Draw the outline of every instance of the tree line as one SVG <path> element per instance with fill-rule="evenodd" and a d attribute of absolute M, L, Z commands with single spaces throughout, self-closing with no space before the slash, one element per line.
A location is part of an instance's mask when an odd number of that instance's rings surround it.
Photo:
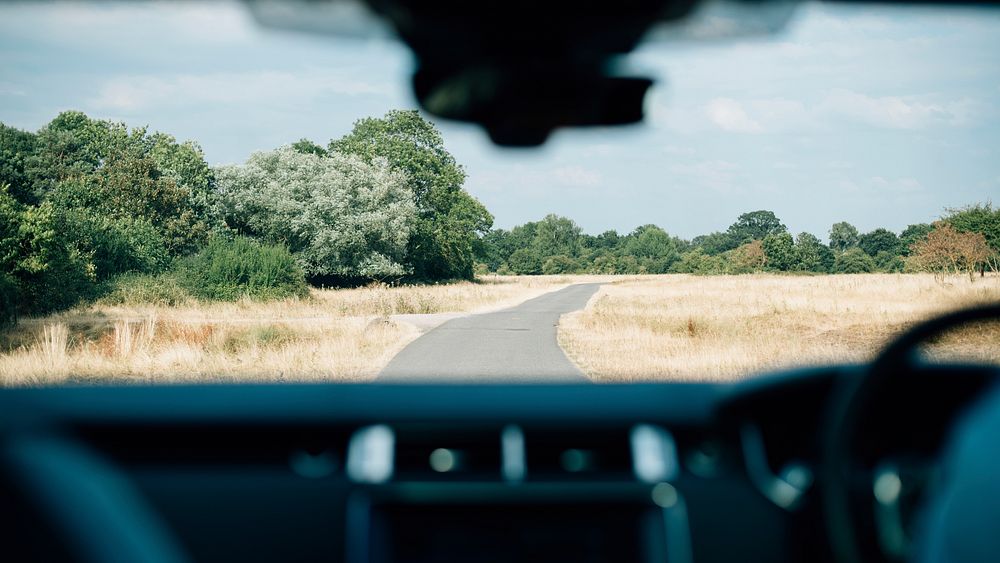
<path fill-rule="evenodd" d="M 945 271 L 996 270 L 1000 251 L 1000 212 L 987 203 L 950 211 L 937 223 L 912 225 L 898 235 L 883 228 L 862 234 L 847 222 L 832 225 L 827 243 L 806 232 L 793 237 L 773 212 L 763 210 L 742 214 L 727 230 L 684 240 L 655 225 L 643 225 L 628 233 L 586 234 L 570 219 L 553 215 L 509 229 L 493 229 L 493 215 L 463 188 L 467 172 L 446 149 L 440 132 L 415 111 L 397 111 L 357 121 L 350 132 L 323 145 L 307 140 L 251 155 L 244 164 L 210 167 L 197 143 L 72 111 L 63 112 L 35 133 L 0 124 L 0 324 L 12 322 L 18 315 L 47 313 L 95 299 L 173 303 L 187 299 L 271 298 L 306 294 L 308 285 L 355 285 L 372 281 L 413 283 L 474 278 L 476 273 L 554 274 L 565 273 L 740 273 L 760 271 L 849 272 L 922 270 Z"/>
<path fill-rule="evenodd" d="M 493 216 L 462 188 L 467 174 L 445 148 L 441 134 L 415 111 L 392 111 L 382 117 L 359 119 L 349 133 L 322 146 L 307 140 L 252 155 L 244 164 L 211 168 L 198 144 L 165 135 L 67 110 L 34 133 L 0 124 L 0 323 L 8 323 L 19 315 L 56 311 L 93 298 L 143 299 L 171 302 L 187 298 L 230 299 L 243 295 L 255 298 L 303 295 L 308 284 L 347 285 L 376 280 L 416 282 L 474 278 L 474 246 L 492 228 Z"/>
<path fill-rule="evenodd" d="M 911 224 L 899 234 L 882 227 L 863 233 L 846 221 L 831 225 L 826 243 L 811 233 L 803 232 L 793 236 L 773 211 L 760 210 L 743 213 L 725 231 L 709 233 L 687 240 L 672 235 L 656 225 L 644 225 L 623 236 L 613 229 L 595 236 L 587 234 L 571 219 L 554 215 L 507 230 L 494 229 L 483 237 L 478 248 L 482 271 L 527 275 L 575 273 L 612 274 L 644 274 L 685 273 L 708 275 L 762 272 L 852 273 L 921 271 L 983 273 L 997 270 L 1000 265 L 1000 212 L 987 203 L 949 210 L 937 222 Z"/>

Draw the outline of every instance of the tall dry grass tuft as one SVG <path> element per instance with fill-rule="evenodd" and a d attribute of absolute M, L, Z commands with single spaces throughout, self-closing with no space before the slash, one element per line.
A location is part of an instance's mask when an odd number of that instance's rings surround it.
<path fill-rule="evenodd" d="M 45 369 L 52 370 L 57 370 L 67 364 L 67 354 L 69 343 L 69 331 L 66 323 L 55 323 L 53 324 L 46 324 L 43 328 L 36 347 L 39 356 Z"/>
<path fill-rule="evenodd" d="M 136 321 L 125 319 L 114 320 L 112 336 L 113 344 L 113 355 L 121 359 L 126 359 L 134 355 L 147 353 L 151 350 L 156 334 L 157 321 L 155 315 L 151 315 L 144 319 Z"/>
<path fill-rule="evenodd" d="M 670 380 L 730 380 L 744 378 L 761 371 L 807 365 L 867 361 L 892 337 L 916 322 L 942 312 L 977 303 L 1000 301 L 1000 277 L 970 280 L 959 275 L 938 281 L 931 275 L 865 274 L 809 277 L 768 275 L 702 277 L 681 275 L 653 276 L 603 286 L 583 311 L 563 316 L 558 339 L 568 355 L 596 381 Z M 981 332 L 974 338 L 966 336 L 944 341 L 931 352 L 941 358 L 974 352 L 985 359 L 1000 362 L 997 333 Z"/>

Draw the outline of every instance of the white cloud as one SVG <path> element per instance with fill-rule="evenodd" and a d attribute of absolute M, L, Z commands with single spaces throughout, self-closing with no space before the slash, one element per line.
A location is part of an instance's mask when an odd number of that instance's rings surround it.
<path fill-rule="evenodd" d="M 605 157 L 610 156 L 618 152 L 619 148 L 615 145 L 607 143 L 599 143 L 588 146 L 584 149 L 583 154 L 586 157 Z"/>
<path fill-rule="evenodd" d="M 694 111 L 689 107 L 661 107 L 659 113 L 666 114 L 657 125 L 664 125 L 679 133 L 695 133 L 716 129 L 737 133 L 788 133 L 838 129 L 843 128 L 845 124 L 858 123 L 879 128 L 913 130 L 941 127 L 962 127 L 973 123 L 984 115 L 996 111 L 987 105 L 966 98 L 946 99 L 939 95 L 873 96 L 846 89 L 832 89 L 812 103 L 781 97 L 740 100 L 726 97 L 715 98 Z"/>
<path fill-rule="evenodd" d="M 248 11 L 237 2 L 225 1 L 204 3 L 157 1 L 137 3 L 121 2 L 99 2 L 85 3 L 63 2 L 17 4 L 3 9 L 15 21 L 30 22 L 34 33 L 41 33 L 73 42 L 85 37 L 88 41 L 105 42 L 120 46 L 126 38 L 137 38 L 163 35 L 194 40 L 198 42 L 224 43 L 252 39 L 255 33 L 255 25 Z"/>
<path fill-rule="evenodd" d="M 892 96 L 874 97 L 844 89 L 837 89 L 830 92 L 816 110 L 829 115 L 846 117 L 875 126 L 896 129 L 916 129 L 934 125 L 962 125 L 968 122 L 975 105 L 970 100 L 940 101 L 931 101 L 925 98 Z"/>
<path fill-rule="evenodd" d="M 912 196 L 924 191 L 923 183 L 912 177 L 887 177 L 875 175 L 858 181 L 850 179 L 841 179 L 837 185 L 841 192 L 859 194 L 873 194 L 877 193 L 886 194 L 907 195 Z"/>
<path fill-rule="evenodd" d="M 282 104 L 312 100 L 325 95 L 385 95 L 391 90 L 388 86 L 380 86 L 366 81 L 340 75 L 333 71 L 316 69 L 299 72 L 270 71 L 239 73 L 221 73 L 197 75 L 147 76 L 121 76 L 113 78 L 104 84 L 97 97 L 90 102 L 93 107 L 104 110 L 135 111 L 152 107 L 201 105 L 217 103 L 226 104 Z"/>
<path fill-rule="evenodd" d="M 911 193 L 923 190 L 922 184 L 916 179 L 909 177 L 889 179 L 881 176 L 874 176 L 869 179 L 869 184 L 875 189 L 879 191 L 888 191 L 900 193 Z"/>
<path fill-rule="evenodd" d="M 13 83 L 9 82 L 4 82 L 0 81 L 0 96 L 15 96 L 22 97 L 28 95 L 25 91 L 17 85 Z"/>
<path fill-rule="evenodd" d="M 827 168 L 836 169 L 851 169 L 855 167 L 855 164 L 852 162 L 841 160 L 831 160 L 826 163 Z"/>
<path fill-rule="evenodd" d="M 752 133 L 761 132 L 763 129 L 759 123 L 749 117 L 740 103 L 730 98 L 715 98 L 706 104 L 705 113 L 711 122 L 726 131 Z"/>
<path fill-rule="evenodd" d="M 666 154 L 672 155 L 685 156 L 693 156 L 696 151 L 690 147 L 684 146 L 680 146 L 671 144 L 663 147 L 662 151 Z"/>
<path fill-rule="evenodd" d="M 675 164 L 667 168 L 672 184 L 685 181 L 696 188 L 706 188 L 723 193 L 731 193 L 738 188 L 736 175 L 740 168 L 735 163 L 723 160 L 708 160 L 696 162 Z"/>
<path fill-rule="evenodd" d="M 601 192 L 604 178 L 598 171 L 578 165 L 563 165 L 550 168 L 540 164 L 527 165 L 523 164 L 507 164 L 502 167 L 491 167 L 480 170 L 477 174 L 470 176 L 467 188 L 478 197 L 490 197 L 501 196 L 519 200 L 544 199 L 546 194 L 559 193 L 568 194 L 584 189 L 590 192 Z"/>
<path fill-rule="evenodd" d="M 747 103 L 750 118 L 764 129 L 769 131 L 780 130 L 798 130 L 810 128 L 816 125 L 817 118 L 803 102 L 784 98 L 753 99 Z"/>
<path fill-rule="evenodd" d="M 598 186 L 601 183 L 602 177 L 597 171 L 574 165 L 575 166 L 565 166 L 554 169 L 552 172 L 553 179 L 558 183 L 565 186 L 588 187 Z"/>
<path fill-rule="evenodd" d="M 862 191 L 862 188 L 855 182 L 851 180 L 845 179 L 841 180 L 837 183 L 838 191 L 842 193 L 857 193 Z"/>

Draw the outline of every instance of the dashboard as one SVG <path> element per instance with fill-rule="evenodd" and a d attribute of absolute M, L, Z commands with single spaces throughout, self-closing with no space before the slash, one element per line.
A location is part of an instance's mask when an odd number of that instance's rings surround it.
<path fill-rule="evenodd" d="M 769 375 L 734 384 L 688 383 L 612 385 L 299 385 L 68 387 L 0 390 L 0 537 L 6 546 L 35 560 L 125 560 L 410 562 L 441 561 L 830 561 L 816 487 L 825 412 L 839 380 L 858 376 L 861 367 L 839 366 Z M 903 392 L 877 398 L 890 406 L 866 421 L 853 458 L 852 501 L 881 558 L 906 539 L 952 422 L 994 379 L 997 369 L 945 366 L 915 374 Z M 877 486 L 888 474 L 901 483 L 902 493 L 883 503 Z"/>

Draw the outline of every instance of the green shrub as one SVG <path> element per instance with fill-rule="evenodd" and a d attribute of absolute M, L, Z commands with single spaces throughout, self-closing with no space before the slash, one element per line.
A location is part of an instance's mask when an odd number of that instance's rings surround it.
<path fill-rule="evenodd" d="M 266 326 L 252 327 L 241 330 L 235 330 L 228 332 L 222 343 L 223 350 L 229 353 L 237 353 L 256 348 L 275 349 L 288 345 L 298 340 L 299 336 L 294 330 L 282 325 L 270 325 Z"/>
<path fill-rule="evenodd" d="M 164 238 L 148 219 L 137 217 L 126 217 L 114 218 L 79 209 L 63 211 L 60 215 L 61 228 L 75 231 L 76 245 L 91 258 L 97 280 L 104 281 L 125 273 L 160 273 L 170 264 L 170 258 Z"/>
<path fill-rule="evenodd" d="M 904 268 L 904 261 L 902 257 L 885 251 L 879 251 L 874 258 L 878 270 L 882 272 L 893 273 L 902 272 Z"/>
<path fill-rule="evenodd" d="M 573 273 L 576 268 L 575 262 L 567 256 L 563 255 L 557 255 L 548 258 L 542 265 L 542 273 L 548 275 Z"/>
<path fill-rule="evenodd" d="M 172 271 L 161 275 L 139 274 L 127 274 L 119 277 L 109 282 L 106 295 L 101 298 L 100 302 L 111 305 L 142 305 L 147 304 L 171 306 L 180 305 L 194 300 L 193 296 L 179 284 L 177 277 Z"/>
<path fill-rule="evenodd" d="M 681 255 L 680 259 L 672 265 L 672 271 L 678 273 L 687 273 L 699 275 L 714 275 L 726 273 L 726 265 L 725 261 L 721 256 L 705 254 L 701 249 L 695 249 Z"/>
<path fill-rule="evenodd" d="M 216 237 L 203 249 L 196 254 L 180 260 L 175 268 L 179 285 L 196 297 L 205 299 L 231 301 L 246 297 L 257 300 L 279 299 L 294 296 L 305 296 L 308 291 L 303 271 L 286 247 L 278 245 L 266 245 L 241 237 L 232 240 Z"/>
<path fill-rule="evenodd" d="M 16 306 L 20 314 L 41 314 L 70 307 L 83 299 L 93 296 L 96 290 L 93 268 L 88 255 L 81 253 L 71 239 L 73 233 L 61 228 L 52 205 L 46 202 L 39 206 L 22 205 L 11 197 L 5 186 L 0 186 L 0 271 L 9 276 L 18 291 Z"/>
<path fill-rule="evenodd" d="M 18 302 L 18 289 L 14 280 L 7 274 L 0 272 L 0 328 L 11 326 L 16 323 L 17 317 L 16 305 Z"/>
<path fill-rule="evenodd" d="M 869 273 L 875 271 L 876 264 L 873 258 L 859 248 L 853 246 L 835 257 L 834 271 L 838 273 L 850 274 L 861 273 Z"/>
<path fill-rule="evenodd" d="M 794 270 L 799 260 L 799 257 L 794 244 L 794 240 L 791 234 L 785 232 L 776 234 L 770 234 L 764 237 L 762 241 L 762 246 L 765 256 L 765 262 L 767 269 L 774 271 L 785 271 Z"/>
<path fill-rule="evenodd" d="M 514 251 L 508 259 L 507 263 L 510 269 L 515 273 L 521 275 L 531 275 L 540 274 L 542 270 L 542 265 L 540 257 L 532 250 L 527 248 L 521 248 Z"/>

